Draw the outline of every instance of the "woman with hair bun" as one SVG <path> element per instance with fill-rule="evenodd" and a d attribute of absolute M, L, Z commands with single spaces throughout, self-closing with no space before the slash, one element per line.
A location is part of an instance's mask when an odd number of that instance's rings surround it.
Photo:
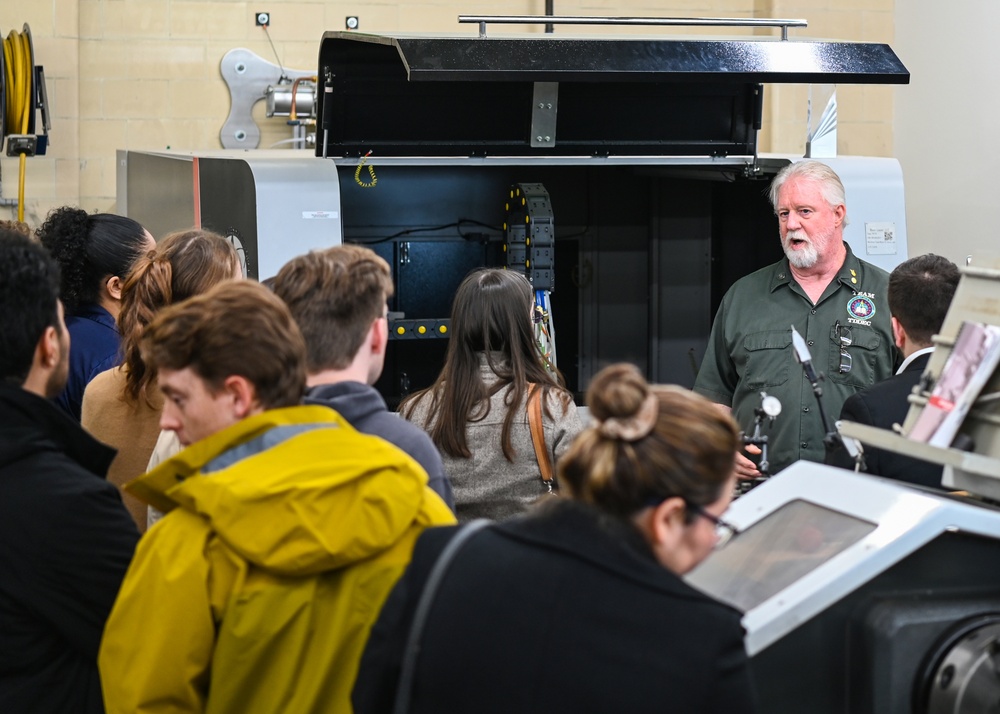
<path fill-rule="evenodd" d="M 539 352 L 531 319 L 534 302 L 530 283 L 524 275 L 501 269 L 480 269 L 467 276 L 457 289 L 452 308 L 450 336 L 444 368 L 432 386 L 407 398 L 399 407 L 403 417 L 426 430 L 438 448 L 453 489 L 456 515 L 460 521 L 483 517 L 500 520 L 518 514 L 551 490 L 544 482 L 529 427 L 528 398 L 533 389 L 539 389 L 543 444 L 551 464 L 559 459 L 582 428 L 571 393 L 565 389 L 561 374 Z"/>
<path fill-rule="evenodd" d="M 67 206 L 52 210 L 36 235 L 60 266 L 61 280 L 60 296 L 66 315 L 65 320 L 71 339 L 69 374 L 66 388 L 56 399 L 57 404 L 79 421 L 84 389 L 93 377 L 118 363 L 120 340 L 115 323 L 120 307 L 122 284 L 132 265 L 140 257 L 155 247 L 155 240 L 139 223 L 129 218 L 112 214 L 89 214 L 81 209 Z"/>
<path fill-rule="evenodd" d="M 457 533 L 455 528 L 428 529 L 419 539 L 409 568 L 391 594 L 370 637 L 353 695 L 356 714 L 392 712 L 402 665 L 413 666 L 407 709 L 411 714 L 468 711 L 480 713 L 537 711 L 552 714 L 589 712 L 745 714 L 755 710 L 739 612 L 686 584 L 681 576 L 703 560 L 720 541 L 719 531 L 731 528 L 721 519 L 735 486 L 734 464 L 739 442 L 735 423 L 703 397 L 674 386 L 649 386 L 634 366 L 618 363 L 596 374 L 586 396 L 593 422 L 575 441 L 558 466 L 564 497 L 545 501 L 525 516 L 489 526 L 472 534 L 455 554 L 434 592 L 417 642 L 407 643 L 417 604 L 439 555 Z"/>
<path fill-rule="evenodd" d="M 82 425 L 95 437 L 119 450 L 108 472 L 108 480 L 119 487 L 144 472 L 160 433 L 159 420 L 164 402 L 153 376 L 142 360 L 139 347 L 142 332 L 162 308 L 206 291 L 217 283 L 243 276 L 238 256 L 232 245 L 223 237 L 208 231 L 193 229 L 167 235 L 150 253 L 138 260 L 121 287 L 121 308 L 117 318 L 122 340 L 123 363 L 96 376 L 86 388 L 82 408 Z M 147 505 L 123 491 L 123 498 L 141 532 L 147 528 Z"/>

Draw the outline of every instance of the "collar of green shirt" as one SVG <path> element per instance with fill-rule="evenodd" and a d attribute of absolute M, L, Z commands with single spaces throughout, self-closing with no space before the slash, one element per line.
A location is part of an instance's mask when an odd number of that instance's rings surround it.
<path fill-rule="evenodd" d="M 845 242 L 846 256 L 838 274 L 836 280 L 854 291 L 860 291 L 863 284 L 863 267 L 860 260 L 855 256 L 849 244 Z M 770 284 L 770 292 L 774 292 L 780 287 L 791 284 L 793 280 L 787 257 L 783 257 L 773 268 Z"/>

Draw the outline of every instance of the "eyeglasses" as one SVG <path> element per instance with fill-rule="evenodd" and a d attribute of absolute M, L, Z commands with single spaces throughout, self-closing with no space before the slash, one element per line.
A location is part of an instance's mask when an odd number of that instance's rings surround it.
<path fill-rule="evenodd" d="M 703 517 L 713 523 L 716 529 L 717 541 L 715 547 L 718 549 L 723 547 L 735 537 L 741 533 L 740 529 L 724 520 L 708 512 L 700 506 L 689 501 L 685 500 L 686 507 L 694 514 Z"/>
<path fill-rule="evenodd" d="M 847 352 L 846 348 L 852 345 L 853 341 L 850 326 L 842 325 L 838 320 L 835 324 L 835 341 L 840 345 L 840 361 L 838 371 L 839 374 L 846 374 L 851 371 L 852 363 L 852 356 Z"/>

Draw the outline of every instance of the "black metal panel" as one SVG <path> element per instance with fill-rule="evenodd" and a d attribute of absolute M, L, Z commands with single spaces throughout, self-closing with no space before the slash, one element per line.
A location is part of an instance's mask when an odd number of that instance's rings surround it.
<path fill-rule="evenodd" d="M 381 156 L 609 156 L 750 156 L 756 154 L 756 133 L 759 129 L 762 83 L 805 82 L 840 83 L 908 83 L 909 73 L 889 47 L 883 44 L 761 40 L 661 40 L 637 38 L 551 38 L 399 37 L 330 32 L 324 35 L 319 58 L 319 76 L 330 83 L 332 93 L 319 109 L 318 156 L 358 156 L 370 150 Z M 558 82 L 556 131 L 553 142 L 532 146 L 533 90 L 537 82 Z"/>
<path fill-rule="evenodd" d="M 200 184 L 201 226 L 225 236 L 236 236 L 245 250 L 247 277 L 254 279 L 259 277 L 259 259 L 257 225 L 257 207 L 256 184 L 251 169 L 245 162 L 222 159 L 200 158 L 199 162 Z"/>
<path fill-rule="evenodd" d="M 378 45 L 393 48 L 411 81 L 596 81 L 600 82 L 673 81 L 717 81 L 721 75 L 731 83 L 845 83 L 906 84 L 910 73 L 888 45 L 879 43 L 831 42 L 761 38 L 738 40 L 658 39 L 621 37 L 569 38 L 549 37 L 489 38 L 465 37 L 418 37 L 329 32 L 324 34 L 321 65 L 335 43 Z M 349 54 L 357 49 L 335 50 Z"/>
<path fill-rule="evenodd" d="M 721 73 L 731 82 L 768 83 L 847 83 L 904 84 L 909 82 L 909 73 L 888 45 L 875 43 L 760 40 L 700 40 L 575 38 L 424 38 L 398 37 L 393 40 L 406 66 L 411 81 L 517 81 L 530 77 L 531 81 L 658 81 L 668 77 L 673 81 L 715 81 Z"/>
<path fill-rule="evenodd" d="M 755 153 L 760 87 L 754 84 L 703 83 L 695 84 L 647 83 L 642 84 L 564 83 L 559 85 L 559 106 L 556 154 L 593 153 L 627 155 L 751 155 Z"/>
<path fill-rule="evenodd" d="M 453 73 L 441 78 L 455 81 L 411 82 L 396 45 L 373 42 L 362 42 L 328 33 L 321 50 L 320 74 L 332 82 L 332 98 L 320 107 L 318 155 L 358 156 L 370 150 L 380 156 L 517 155 L 521 156 L 652 155 L 749 156 L 755 153 L 761 98 L 759 85 L 714 76 L 711 81 L 679 83 L 661 74 L 643 74 L 641 83 L 603 75 L 568 74 L 559 82 L 556 136 L 554 146 L 533 147 L 531 133 L 535 73 L 493 75 L 488 82 Z M 535 51 L 536 45 L 520 45 L 523 51 Z"/>

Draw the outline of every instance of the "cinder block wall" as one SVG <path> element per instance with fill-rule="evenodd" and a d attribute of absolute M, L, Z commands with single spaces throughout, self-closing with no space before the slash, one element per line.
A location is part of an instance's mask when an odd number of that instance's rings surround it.
<path fill-rule="evenodd" d="M 37 227 L 51 207 L 73 203 L 89 210 L 115 211 L 116 149 L 161 149 L 200 150 L 221 148 L 219 132 L 229 113 L 229 93 L 219 69 L 222 58 L 232 48 L 245 47 L 269 61 L 294 69 L 315 70 L 321 36 L 326 29 L 343 29 L 347 15 L 358 16 L 361 31 L 394 31 L 476 33 L 476 26 L 457 24 L 458 14 L 544 14 L 542 0 L 509 0 L 505 3 L 440 1 L 402 2 L 310 2 L 290 0 L 40 0 L 36 2 L 4 2 L 0 8 L 0 32 L 31 24 L 37 64 L 45 65 L 53 122 L 49 155 L 28 159 L 26 187 L 26 221 Z M 801 18 L 810 21 L 807 29 L 791 31 L 792 36 L 893 43 L 893 0 L 554 0 L 555 12 L 560 15 Z M 838 88 L 840 153 L 892 156 L 893 88 L 844 86 Z M 768 87 L 760 150 L 801 154 L 805 144 L 807 86 Z M 262 101 L 253 113 L 262 130 L 262 149 L 291 136 L 281 119 L 265 119 Z M 0 158 L 3 198 L 17 196 L 17 159 Z M 270 40 L 254 22 L 256 11 L 271 12 Z M 615 32 L 681 34 L 680 29 L 624 28 Z M 609 28 L 556 28 L 564 34 L 607 33 Z M 542 27 L 497 27 L 490 32 L 542 32 Z M 735 35 L 745 31 L 715 29 L 700 34 Z M 1 217 L 13 217 L 16 209 L 0 208 Z"/>

